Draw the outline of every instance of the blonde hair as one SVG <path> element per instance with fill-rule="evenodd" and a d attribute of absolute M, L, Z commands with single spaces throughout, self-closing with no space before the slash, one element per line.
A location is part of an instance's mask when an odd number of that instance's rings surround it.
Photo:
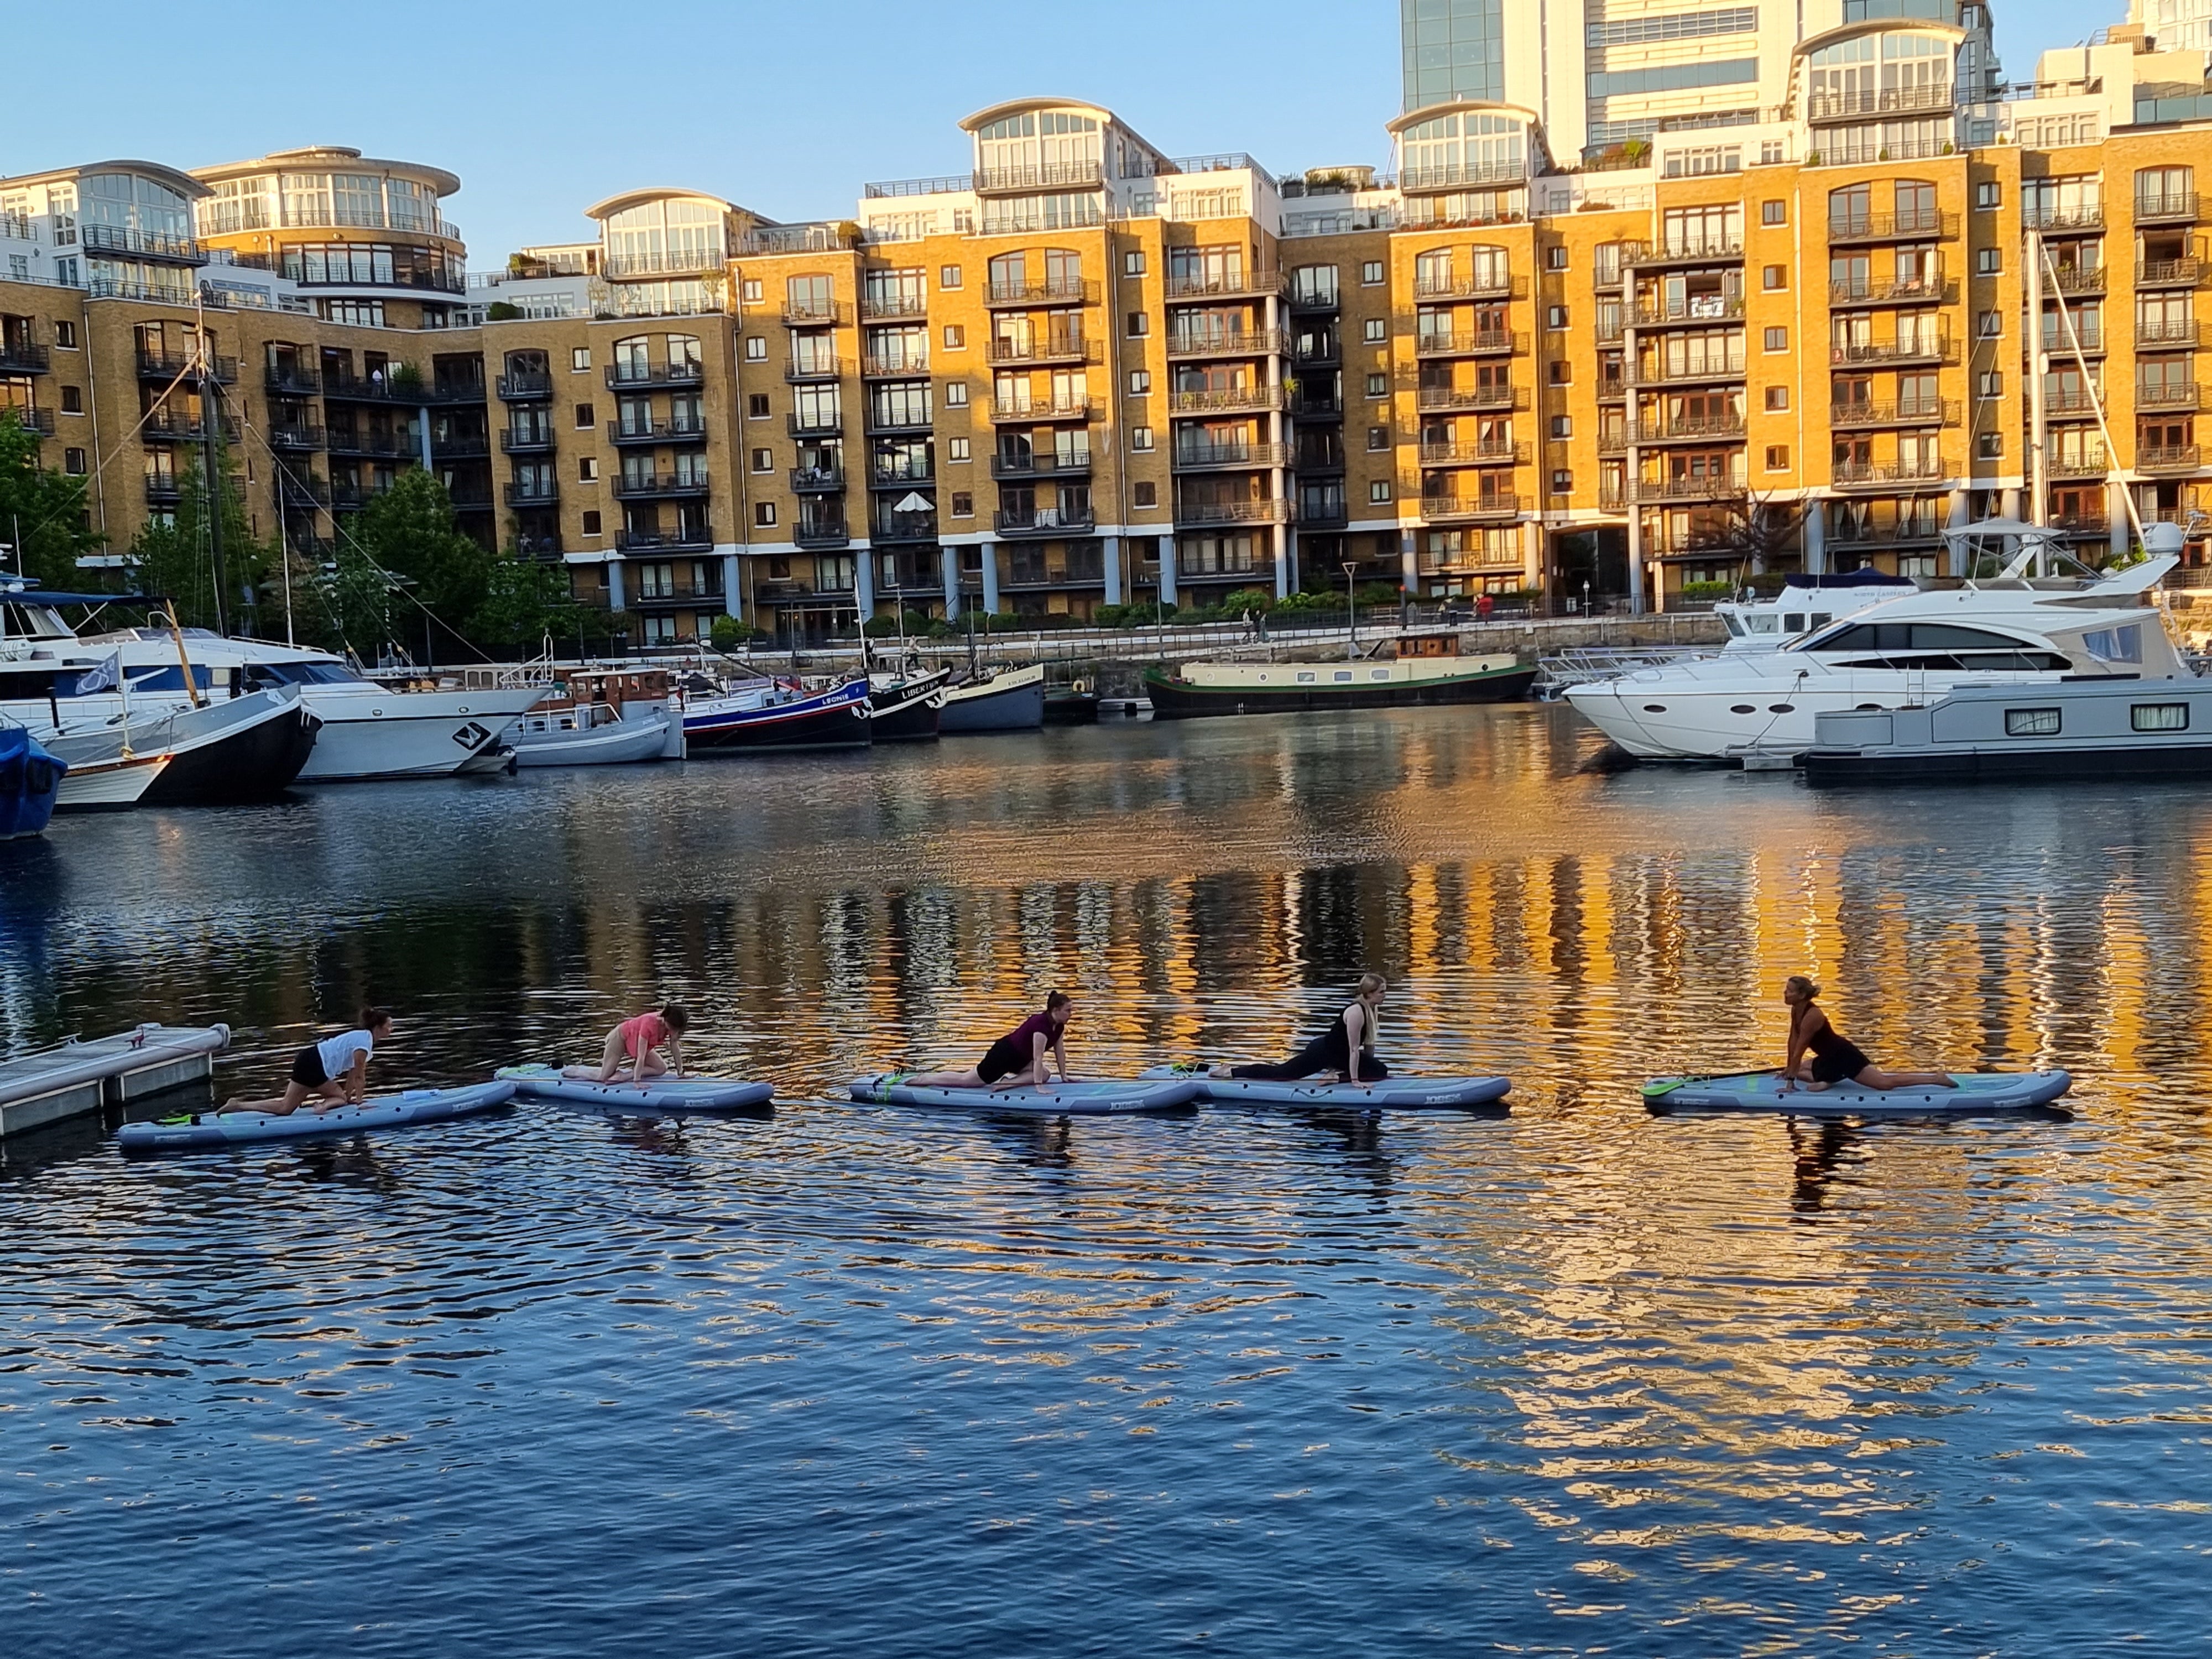
<path fill-rule="evenodd" d="M 1793 975 L 1785 981 L 1785 989 L 1795 988 L 1800 990 L 1808 1000 L 1815 1000 L 1820 996 L 1821 988 L 1804 975 Z"/>
<path fill-rule="evenodd" d="M 1384 975 L 1370 971 L 1363 975 L 1358 983 L 1357 994 L 1363 1000 L 1370 995 L 1387 989 L 1388 982 Z M 1363 1053 L 1372 1053 L 1376 1047 L 1379 1024 L 1376 1012 L 1371 1009 L 1364 1009 L 1364 1027 L 1361 1048 Z"/>

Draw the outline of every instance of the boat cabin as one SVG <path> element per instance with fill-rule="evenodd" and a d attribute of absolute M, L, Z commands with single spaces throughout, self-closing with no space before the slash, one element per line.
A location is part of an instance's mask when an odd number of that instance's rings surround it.
<path fill-rule="evenodd" d="M 1461 654 L 1461 640 L 1457 632 L 1443 632 L 1401 635 L 1398 639 L 1396 655 L 1401 659 L 1428 658 L 1455 658 Z"/>

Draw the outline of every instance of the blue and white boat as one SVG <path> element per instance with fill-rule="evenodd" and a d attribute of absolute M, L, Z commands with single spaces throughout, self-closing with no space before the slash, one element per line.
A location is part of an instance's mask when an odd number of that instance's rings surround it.
<path fill-rule="evenodd" d="M 68 764 L 43 748 L 23 726 L 0 724 L 0 841 L 38 836 L 45 830 L 52 812 Z"/>
<path fill-rule="evenodd" d="M 693 753 L 749 752 L 865 747 L 871 743 L 869 683 L 862 677 L 824 691 L 810 691 L 769 681 L 726 696 L 690 700 L 684 714 L 684 732 L 689 750 Z"/>

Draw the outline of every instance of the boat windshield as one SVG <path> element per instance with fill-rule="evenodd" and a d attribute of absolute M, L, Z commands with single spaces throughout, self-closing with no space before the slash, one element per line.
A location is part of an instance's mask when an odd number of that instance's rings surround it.
<path fill-rule="evenodd" d="M 258 689 L 291 685 L 365 684 L 368 683 L 340 663 L 309 661 L 285 663 L 258 662 L 249 665 L 246 671 L 249 681 Z"/>

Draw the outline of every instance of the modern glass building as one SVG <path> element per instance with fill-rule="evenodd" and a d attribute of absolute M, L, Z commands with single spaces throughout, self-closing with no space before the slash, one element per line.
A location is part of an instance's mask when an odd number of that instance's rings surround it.
<path fill-rule="evenodd" d="M 1404 107 L 1408 111 L 1459 100 L 1502 100 L 1507 95 L 1504 57 L 1504 0 L 1401 0 L 1403 49 Z"/>

